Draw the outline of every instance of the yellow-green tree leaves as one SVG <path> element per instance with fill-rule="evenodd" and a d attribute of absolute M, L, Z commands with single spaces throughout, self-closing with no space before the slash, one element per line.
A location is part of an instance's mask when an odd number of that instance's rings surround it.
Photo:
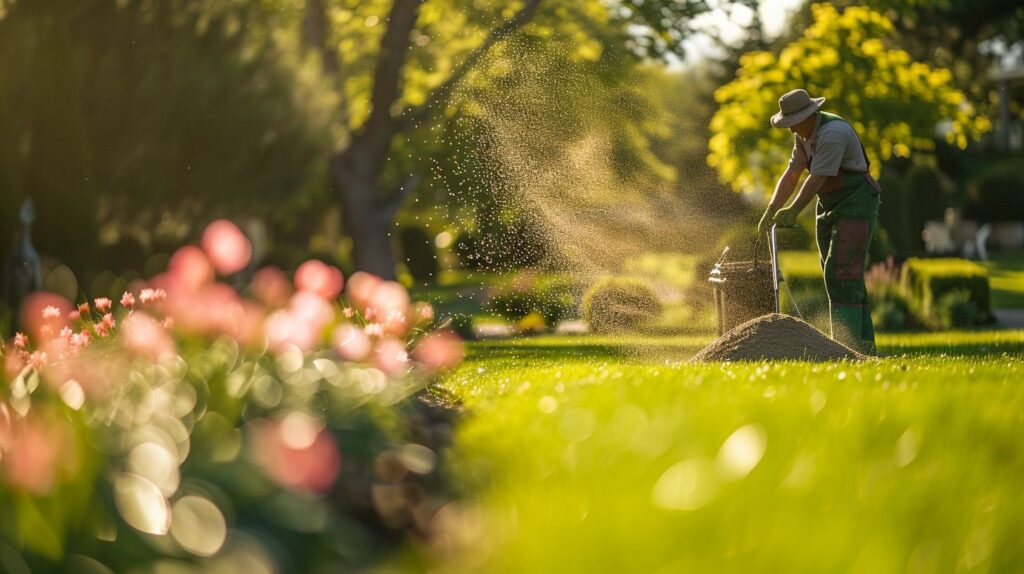
<path fill-rule="evenodd" d="M 826 108 L 850 121 L 862 139 L 876 177 L 883 159 L 933 150 L 936 132 L 961 149 L 992 127 L 987 117 L 978 116 L 963 94 L 952 86 L 950 72 L 913 61 L 905 51 L 891 48 L 886 42 L 893 32 L 892 25 L 881 13 L 854 6 L 840 13 L 828 3 L 812 6 L 814 21 L 801 38 L 786 46 L 778 55 L 766 52 L 754 52 L 743 56 L 736 78 L 714 93 L 720 107 L 712 119 L 708 162 L 735 191 L 769 193 L 788 162 L 793 137 L 788 130 L 771 128 L 768 117 L 778 111 L 777 98 L 797 86 L 807 89 L 813 96 L 827 96 Z"/>

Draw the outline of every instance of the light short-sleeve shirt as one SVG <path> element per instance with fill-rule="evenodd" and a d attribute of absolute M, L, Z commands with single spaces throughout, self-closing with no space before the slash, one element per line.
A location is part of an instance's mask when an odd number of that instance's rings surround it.
<path fill-rule="evenodd" d="M 867 171 L 868 167 L 861 144 L 852 126 L 845 121 L 833 121 L 823 124 L 819 113 L 811 137 L 805 140 L 798 135 L 793 135 L 795 140 L 790 163 L 791 167 L 798 172 L 809 168 L 810 175 L 837 176 L 840 170 L 862 173 Z"/>

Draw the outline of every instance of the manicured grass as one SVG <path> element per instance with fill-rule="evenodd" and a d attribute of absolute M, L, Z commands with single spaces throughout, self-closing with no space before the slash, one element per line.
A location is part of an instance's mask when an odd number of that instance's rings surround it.
<path fill-rule="evenodd" d="M 470 546 L 463 567 L 482 572 L 1018 572 L 1024 570 L 1024 495 L 1024 360 L 1024 331 L 883 335 L 878 343 L 890 357 L 877 362 L 814 365 L 805 363 L 689 365 L 684 362 L 707 338 L 551 337 L 473 345 L 469 360 L 444 383 L 468 408 L 457 433 L 451 471 L 478 506 L 455 523 Z"/>

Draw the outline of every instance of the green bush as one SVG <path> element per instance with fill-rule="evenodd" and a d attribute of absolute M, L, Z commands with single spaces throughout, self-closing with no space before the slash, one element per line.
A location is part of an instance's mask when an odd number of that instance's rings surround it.
<path fill-rule="evenodd" d="M 968 203 L 964 214 L 965 218 L 984 222 L 1007 221 L 1018 221 L 1024 218 L 1024 171 L 1016 161 L 1011 164 L 1000 164 L 986 171 L 975 179 L 970 186 Z"/>
<path fill-rule="evenodd" d="M 982 265 L 961 259 L 950 258 L 942 259 L 925 259 L 911 258 L 904 263 L 901 275 L 901 284 L 910 301 L 911 308 L 924 324 L 933 328 L 943 328 L 948 318 L 943 318 L 944 313 L 948 313 L 951 306 L 965 306 L 954 298 L 939 304 L 947 294 L 963 291 L 968 293 L 968 300 L 974 304 L 974 310 L 972 324 L 986 324 L 992 321 L 989 283 L 986 269 Z M 963 310 L 956 313 L 960 313 L 967 313 Z"/>
<path fill-rule="evenodd" d="M 424 228 L 417 226 L 409 226 L 401 229 L 399 236 L 402 254 L 409 273 L 417 281 L 425 281 L 434 279 L 438 272 L 438 263 L 433 238 Z"/>
<path fill-rule="evenodd" d="M 978 315 L 978 303 L 973 300 L 971 291 L 964 289 L 947 292 L 938 301 L 935 315 L 939 325 L 945 329 L 970 327 L 974 325 Z"/>
<path fill-rule="evenodd" d="M 662 306 L 655 292 L 644 282 L 636 279 L 617 277 L 606 277 L 593 284 L 583 297 L 583 317 L 595 332 L 608 332 L 632 330 L 658 317 L 662 311 Z"/>

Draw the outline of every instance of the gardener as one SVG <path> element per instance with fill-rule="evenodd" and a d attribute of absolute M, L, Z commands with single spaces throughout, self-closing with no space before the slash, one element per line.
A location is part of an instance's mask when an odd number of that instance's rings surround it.
<path fill-rule="evenodd" d="M 805 90 L 797 89 L 784 94 L 779 100 L 780 112 L 771 117 L 771 124 L 778 128 L 789 128 L 794 134 L 795 141 L 789 166 L 779 180 L 766 210 L 758 226 L 759 235 L 765 233 L 773 222 L 781 227 L 794 225 L 798 214 L 817 195 L 816 237 L 830 309 L 832 338 L 858 351 L 871 354 L 875 352 L 874 335 L 864 278 L 867 251 L 877 221 L 880 187 L 869 172 L 869 162 L 859 139 L 852 126 L 840 117 L 820 110 L 825 98 L 811 98 Z M 788 207 L 783 207 L 796 189 L 801 173 L 806 168 L 810 173 Z"/>

